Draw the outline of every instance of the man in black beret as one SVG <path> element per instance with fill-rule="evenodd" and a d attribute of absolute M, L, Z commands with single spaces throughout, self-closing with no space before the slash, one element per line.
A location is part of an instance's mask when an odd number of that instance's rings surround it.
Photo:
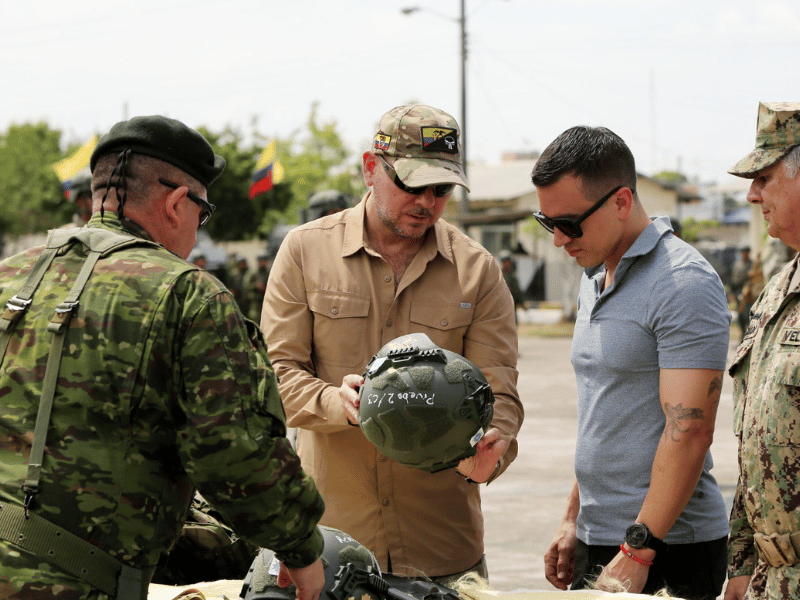
<path fill-rule="evenodd" d="M 4 597 L 144 600 L 154 570 L 176 542 L 195 490 L 215 508 L 239 536 L 256 546 L 272 549 L 280 562 L 281 581 L 294 581 L 298 600 L 317 600 L 325 580 L 320 558 L 324 541 L 316 525 L 324 509 L 323 500 L 287 440 L 284 414 L 263 338 L 254 322 L 244 318 L 229 291 L 214 276 L 185 260 L 195 244 L 197 229 L 214 213 L 206 189 L 224 168 L 224 162 L 200 134 L 174 119 L 150 115 L 118 123 L 99 142 L 91 158 L 94 212 L 86 227 L 54 230 L 45 245 L 0 262 L 0 362 L 0 587 Z M 211 573 L 198 573 L 196 581 L 207 580 Z"/>

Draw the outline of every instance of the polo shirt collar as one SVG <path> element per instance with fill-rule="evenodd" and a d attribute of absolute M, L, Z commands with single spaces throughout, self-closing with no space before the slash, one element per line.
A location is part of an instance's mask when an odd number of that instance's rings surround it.
<path fill-rule="evenodd" d="M 624 253 L 615 271 L 614 279 L 615 283 L 620 280 L 632 263 L 639 257 L 647 254 L 656 248 L 656 247 L 663 236 L 673 231 L 671 224 L 670 218 L 666 216 L 651 217 L 651 223 L 643 230 L 629 249 Z M 587 277 L 592 278 L 601 271 L 605 272 L 605 264 L 601 264 L 585 270 Z"/>

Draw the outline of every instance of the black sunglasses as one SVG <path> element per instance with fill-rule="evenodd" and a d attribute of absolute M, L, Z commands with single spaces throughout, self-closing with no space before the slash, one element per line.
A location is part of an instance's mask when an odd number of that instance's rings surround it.
<path fill-rule="evenodd" d="M 629 186 L 620 185 L 604 196 L 585 212 L 577 218 L 563 217 L 550 218 L 541 213 L 541 211 L 536 211 L 533 216 L 541 226 L 551 233 L 553 233 L 556 227 L 567 236 L 571 238 L 579 238 L 583 236 L 583 232 L 580 224 L 602 206 L 608 199 L 612 197 L 621 189 Z"/>
<path fill-rule="evenodd" d="M 433 186 L 409 187 L 402 182 L 391 164 L 379 155 L 376 156 L 381 160 L 384 169 L 392 179 L 394 184 L 404 192 L 414 195 L 420 195 L 426 191 L 429 187 L 433 187 L 434 196 L 438 198 L 446 197 L 452 193 L 456 184 L 451 183 L 434 185 Z"/>
<path fill-rule="evenodd" d="M 191 191 L 187 191 L 187 197 L 200 206 L 202 210 L 200 214 L 199 224 L 198 228 L 203 226 L 208 222 L 216 208 L 215 205 L 210 203 Z M 159 178 L 159 182 L 164 185 L 173 189 L 183 187 L 162 178 Z"/>

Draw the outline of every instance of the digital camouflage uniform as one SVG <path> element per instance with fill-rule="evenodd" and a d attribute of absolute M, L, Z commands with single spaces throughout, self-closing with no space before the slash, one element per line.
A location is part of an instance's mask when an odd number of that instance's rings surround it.
<path fill-rule="evenodd" d="M 746 598 L 800 598 L 800 565 L 773 567 L 760 557 L 754 544 L 754 534 L 786 534 L 800 530 L 800 487 L 797 482 L 800 471 L 800 293 L 800 288 L 788 289 L 793 274 L 798 264 L 796 257 L 769 284 L 753 307 L 749 326 L 729 372 L 734 378 L 734 427 L 739 440 L 740 475 L 731 516 L 731 529 L 729 555 L 729 577 L 753 574 Z"/>
<path fill-rule="evenodd" d="M 66 335 L 38 494 L 31 511 L 88 541 L 135 568 L 152 568 L 177 540 L 195 488 L 221 513 L 238 535 L 259 546 L 271 548 L 288 567 L 308 566 L 322 552 L 322 538 L 315 526 L 324 509 L 323 500 L 285 437 L 285 417 L 263 339 L 255 324 L 243 319 L 230 293 L 212 275 L 152 244 L 120 250 L 97 262 Z M 23 505 L 21 493 L 51 337 L 45 327 L 58 303 L 63 301 L 84 261 L 85 247 L 77 243 L 54 261 L 14 333 L 0 371 L 0 504 Z M 106 598 L 110 597 L 5 540 L 0 540 L 0 598 L 49 599 Z M 0 262 L 0 307 L 20 289 L 42 248 L 37 248 Z M 106 212 L 103 221 L 97 212 L 88 226 L 147 237 L 142 229 L 128 220 L 123 226 L 114 213 Z"/>

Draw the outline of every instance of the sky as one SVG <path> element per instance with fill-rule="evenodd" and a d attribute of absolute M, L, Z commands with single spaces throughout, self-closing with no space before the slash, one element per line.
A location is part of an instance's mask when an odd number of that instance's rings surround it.
<path fill-rule="evenodd" d="M 461 119 L 461 73 L 460 0 L 138 0 L 133 2 L 34 0 L 6 4 L 0 27 L 0 75 L 5 93 L 0 101 L 0 132 L 12 124 L 43 121 L 63 132 L 63 144 L 82 142 L 127 117 L 159 113 L 218 132 L 229 124 L 247 136 L 254 126 L 265 135 L 285 138 L 304 128 L 315 102 L 320 122 L 333 122 L 356 160 L 369 145 L 381 114 L 395 106 L 412 102 L 431 104 Z M 629 144 L 642 174 L 676 169 L 699 181 L 729 185 L 740 181 L 725 171 L 754 147 L 758 101 L 799 101 L 797 57 L 800 49 L 800 3 L 787 0 L 464 0 L 467 41 L 467 112 L 465 138 L 469 162 L 498 163 L 505 151 L 542 151 L 561 131 L 578 124 L 609 127 Z M 411 5 L 421 9 L 407 16 L 400 10 Z"/>

